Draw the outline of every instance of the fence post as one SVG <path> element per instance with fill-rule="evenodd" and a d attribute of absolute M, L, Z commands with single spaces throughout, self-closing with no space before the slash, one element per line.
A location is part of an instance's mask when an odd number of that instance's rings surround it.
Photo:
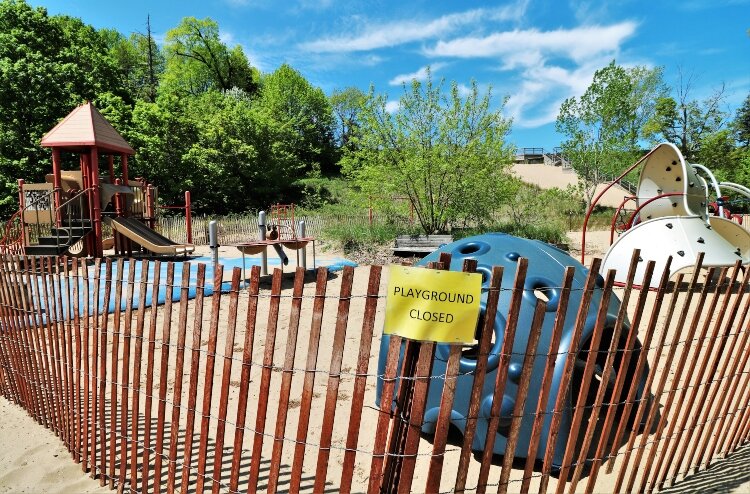
<path fill-rule="evenodd" d="M 373 198 L 369 197 L 368 208 L 368 212 L 369 226 L 372 227 L 373 225 L 373 214 L 372 199 Z"/>
<path fill-rule="evenodd" d="M 191 193 L 189 190 L 185 192 L 185 216 L 186 230 L 187 236 L 186 240 L 188 244 L 193 244 L 192 223 L 192 210 Z"/>

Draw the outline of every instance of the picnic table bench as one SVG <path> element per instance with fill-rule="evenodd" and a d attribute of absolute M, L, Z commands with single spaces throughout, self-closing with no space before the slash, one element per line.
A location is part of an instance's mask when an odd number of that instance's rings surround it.
<path fill-rule="evenodd" d="M 453 235 L 403 235 L 396 237 L 394 246 L 390 249 L 397 255 L 401 253 L 409 255 L 415 255 L 419 254 L 426 255 L 434 251 L 443 245 L 453 242 Z"/>

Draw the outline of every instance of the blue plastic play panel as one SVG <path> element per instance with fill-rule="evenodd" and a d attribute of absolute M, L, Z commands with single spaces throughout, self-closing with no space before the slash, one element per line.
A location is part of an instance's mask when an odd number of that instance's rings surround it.
<path fill-rule="evenodd" d="M 213 282 L 214 274 L 212 257 L 198 257 L 186 261 L 174 262 L 174 285 L 171 289 L 165 286 L 166 282 L 168 262 L 162 262 L 160 266 L 158 291 L 156 299 L 158 305 L 164 304 L 169 291 L 174 302 L 180 299 L 182 274 L 185 264 L 189 265 L 190 275 L 188 298 L 195 298 L 197 289 L 197 277 L 198 265 L 202 263 L 206 265 L 204 295 L 211 295 L 216 289 Z M 113 261 L 111 280 L 122 279 L 122 293 L 120 309 L 125 311 L 131 264 L 135 270 L 134 276 L 135 282 L 132 298 L 132 307 L 141 307 L 141 288 L 140 283 L 143 278 L 143 267 L 146 261 L 137 260 L 133 262 L 125 262 L 122 276 L 117 271 L 117 263 Z M 84 280 L 79 278 L 77 289 L 79 311 L 83 312 L 84 304 L 84 296 L 88 294 L 88 313 L 94 314 L 94 266 L 90 266 L 88 272 L 88 290 L 84 290 Z M 148 271 L 145 278 L 147 281 L 145 294 L 144 307 L 151 306 L 153 299 L 153 286 L 155 265 L 155 261 L 148 261 Z M 316 267 L 326 266 L 330 272 L 341 270 L 346 266 L 357 267 L 355 262 L 341 258 L 317 261 Z M 219 263 L 223 265 L 225 273 L 235 268 L 242 268 L 242 258 L 220 258 Z M 97 303 L 99 307 L 104 304 L 105 290 L 105 273 L 106 265 L 102 262 Z M 63 311 L 68 314 L 67 301 L 73 298 L 74 288 L 71 284 L 69 297 L 64 282 L 62 289 Z M 111 313 L 115 311 L 115 287 L 113 282 L 107 311 Z M 260 260 L 246 257 L 245 266 L 247 270 L 254 265 L 260 265 Z M 277 259 L 268 259 L 269 268 L 277 267 L 281 262 Z M 231 285 L 227 282 L 223 282 L 220 290 L 228 291 Z M 39 280 L 38 293 L 44 293 L 44 288 Z"/>

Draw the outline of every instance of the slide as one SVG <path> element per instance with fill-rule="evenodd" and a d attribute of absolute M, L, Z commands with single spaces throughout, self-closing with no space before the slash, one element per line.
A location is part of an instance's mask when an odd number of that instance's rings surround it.
<path fill-rule="evenodd" d="M 141 222 L 133 218 L 126 218 L 121 217 L 113 219 L 111 224 L 113 231 L 119 233 L 150 251 L 156 254 L 175 255 L 186 255 L 194 251 L 194 245 L 190 244 L 178 244 L 154 231 Z"/>

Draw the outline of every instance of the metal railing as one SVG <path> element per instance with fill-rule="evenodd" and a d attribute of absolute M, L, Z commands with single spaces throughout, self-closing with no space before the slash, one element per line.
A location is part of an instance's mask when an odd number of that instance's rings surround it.
<path fill-rule="evenodd" d="M 84 230 L 89 228 L 87 211 L 88 203 L 86 199 L 94 188 L 87 188 L 77 193 L 58 207 L 54 207 L 55 190 L 43 191 L 33 191 L 37 193 L 26 196 L 28 202 L 12 216 L 6 225 L 4 235 L 0 241 L 0 252 L 9 253 L 20 253 L 24 246 L 38 245 L 42 237 L 55 237 L 57 246 L 69 247 L 85 234 Z M 75 228 L 80 228 L 82 235 L 74 235 Z M 29 216 L 31 221 L 26 220 Z"/>

